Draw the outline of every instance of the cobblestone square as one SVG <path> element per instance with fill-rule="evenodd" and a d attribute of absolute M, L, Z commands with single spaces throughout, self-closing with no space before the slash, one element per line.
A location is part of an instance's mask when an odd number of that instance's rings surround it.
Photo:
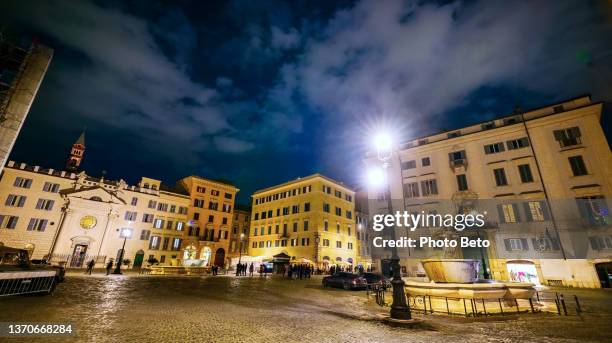
<path fill-rule="evenodd" d="M 231 276 L 201 277 L 107 276 L 94 274 L 90 276 L 70 275 L 52 296 L 11 297 L 0 300 L 0 321 L 74 323 L 76 333 L 73 337 L 36 338 L 36 342 L 250 342 L 510 342 L 603 342 L 612 340 L 610 331 L 612 296 L 608 291 L 575 290 L 583 300 L 586 312 L 582 317 L 572 316 L 567 317 L 550 314 L 531 314 L 494 320 L 478 321 L 462 318 L 414 315 L 425 320 L 420 328 L 410 329 L 389 327 L 381 321 L 379 315 L 386 312 L 363 292 L 321 288 L 319 276 L 308 280 L 289 280 L 278 278 L 238 278 Z M 29 341 L 25 338 L 9 338 L 10 342 Z"/>

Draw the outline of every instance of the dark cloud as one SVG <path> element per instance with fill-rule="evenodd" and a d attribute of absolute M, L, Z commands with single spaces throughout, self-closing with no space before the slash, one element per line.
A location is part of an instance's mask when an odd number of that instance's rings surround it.
<path fill-rule="evenodd" d="M 101 169 L 117 160 L 117 174 L 133 162 L 132 168 L 154 168 L 153 176 L 172 180 L 186 174 L 198 173 L 232 179 L 242 188 L 245 201 L 253 190 L 315 171 L 353 182 L 358 175 L 365 139 L 381 121 L 397 128 L 404 138 L 507 113 L 515 100 L 526 106 L 536 106 L 591 91 L 597 99 L 611 99 L 612 69 L 610 3 L 583 1 L 463 1 L 435 3 L 397 0 L 379 0 L 310 2 L 259 1 L 199 2 L 183 6 L 158 2 L 116 3 L 48 1 L 26 2 L 7 1 L 0 5 L 0 18 L 30 32 L 42 34 L 56 50 L 56 56 L 31 115 L 32 129 L 27 124 L 15 150 L 23 156 L 31 156 L 41 127 L 65 132 L 67 123 L 78 128 L 85 122 L 92 127 L 92 147 L 117 151 L 119 155 L 86 156 Z M 151 173 L 147 169 L 130 173 Z"/>

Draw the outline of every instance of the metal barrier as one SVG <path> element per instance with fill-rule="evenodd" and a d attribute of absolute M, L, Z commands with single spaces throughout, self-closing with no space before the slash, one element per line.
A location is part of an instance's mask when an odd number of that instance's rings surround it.
<path fill-rule="evenodd" d="M 424 295 L 414 296 L 407 295 L 408 304 L 412 311 L 421 313 L 425 315 L 434 314 L 458 315 L 467 317 L 494 316 L 514 315 L 524 313 L 554 312 L 555 308 L 558 315 L 580 315 L 584 312 L 581 303 L 576 295 L 566 297 L 562 294 L 558 292 L 540 292 L 535 293 L 532 298 L 527 299 L 505 298 L 484 299 L 480 298 L 475 299 L 465 298 Z M 385 299 L 385 293 L 386 289 L 377 284 L 369 284 L 365 287 L 367 295 L 374 294 L 376 303 L 380 306 L 386 306 Z M 546 306 L 547 303 L 554 307 L 547 309 Z M 567 298 L 571 299 L 569 302 Z"/>

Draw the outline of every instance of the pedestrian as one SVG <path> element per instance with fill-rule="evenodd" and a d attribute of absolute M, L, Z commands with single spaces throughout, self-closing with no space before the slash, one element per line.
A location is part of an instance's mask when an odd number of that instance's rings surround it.
<path fill-rule="evenodd" d="M 259 271 L 259 276 L 262 277 L 263 277 L 263 274 L 264 268 L 263 264 L 260 264 Z"/>
<path fill-rule="evenodd" d="M 92 273 L 93 267 L 94 269 L 95 263 L 93 259 L 87 263 L 87 268 L 85 274 L 87 274 L 91 275 Z"/>
<path fill-rule="evenodd" d="M 106 275 L 109 275 L 110 273 L 111 268 L 112 270 L 113 264 L 113 259 L 110 259 L 107 264 L 106 267 Z"/>
<path fill-rule="evenodd" d="M 249 273 L 250 275 L 248 276 L 252 277 L 253 276 L 254 268 L 253 263 L 251 263 L 249 267 Z"/>
<path fill-rule="evenodd" d="M 293 269 L 291 265 L 289 265 L 287 269 L 287 276 L 290 280 L 292 277 L 292 275 Z"/>

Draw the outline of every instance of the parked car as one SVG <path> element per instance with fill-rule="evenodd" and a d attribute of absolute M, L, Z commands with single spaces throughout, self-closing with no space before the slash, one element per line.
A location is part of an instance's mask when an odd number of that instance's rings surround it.
<path fill-rule="evenodd" d="M 390 279 L 380 274 L 372 273 L 365 273 L 361 276 L 366 279 L 368 285 L 378 285 L 384 289 L 387 289 L 392 287 Z"/>
<path fill-rule="evenodd" d="M 4 296 L 26 294 L 49 294 L 53 292 L 57 284 L 64 280 L 65 271 L 63 267 L 57 266 L 53 266 L 47 263 L 31 264 L 27 250 L 8 247 L 0 246 L 0 296 Z"/>
<path fill-rule="evenodd" d="M 366 279 L 356 274 L 344 272 L 340 272 L 329 276 L 324 277 L 322 281 L 323 287 L 330 287 L 343 288 L 346 290 L 361 289 L 365 289 L 367 284 Z"/>

